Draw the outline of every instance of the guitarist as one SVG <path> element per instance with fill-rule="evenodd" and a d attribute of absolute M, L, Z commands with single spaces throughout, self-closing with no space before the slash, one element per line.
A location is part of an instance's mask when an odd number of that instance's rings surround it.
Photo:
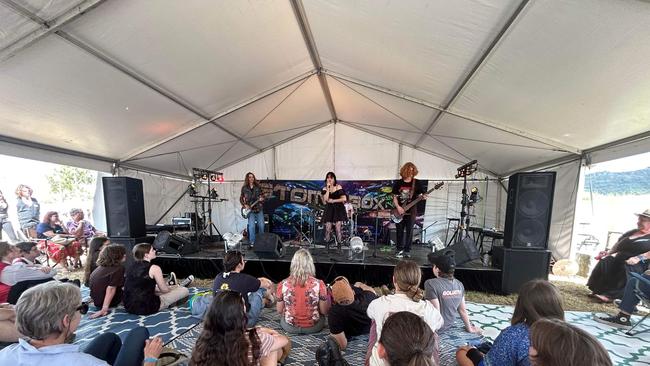
<path fill-rule="evenodd" d="M 396 258 L 410 257 L 410 252 L 412 241 L 412 231 L 416 216 L 417 205 L 414 205 L 407 213 L 402 207 L 424 193 L 421 181 L 414 178 L 418 173 L 417 167 L 411 162 L 407 162 L 401 167 L 400 172 L 401 179 L 395 182 L 392 190 L 393 198 L 393 202 L 399 214 L 404 215 L 403 220 L 396 224 Z"/>
<path fill-rule="evenodd" d="M 264 233 L 264 216 L 262 208 L 262 202 L 265 200 L 259 182 L 252 172 L 248 172 L 245 177 L 244 183 L 241 189 L 240 202 L 244 208 L 251 209 L 251 211 L 248 217 L 248 237 L 250 245 L 254 245 L 256 234 L 256 228 L 260 233 Z M 260 201 L 254 207 L 249 206 L 259 199 Z"/>

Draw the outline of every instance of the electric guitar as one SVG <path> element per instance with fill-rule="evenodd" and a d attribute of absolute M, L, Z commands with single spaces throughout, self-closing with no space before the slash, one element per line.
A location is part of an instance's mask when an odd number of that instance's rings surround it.
<path fill-rule="evenodd" d="M 396 208 L 391 211 L 391 215 L 390 217 L 392 222 L 396 223 L 400 223 L 403 219 L 404 214 L 400 214 Z M 421 195 L 403 207 L 405 213 L 409 211 L 412 207 L 425 198 Z M 444 184 L 444 182 L 440 182 L 436 184 L 432 188 L 424 194 L 427 195 L 436 190 L 440 189 Z"/>
<path fill-rule="evenodd" d="M 249 214 L 255 210 L 254 207 L 264 199 L 270 199 L 276 197 L 273 195 L 269 195 L 271 196 L 265 197 L 262 196 L 255 201 L 250 205 L 248 206 L 251 208 L 245 208 L 245 206 L 241 206 L 241 215 L 244 219 L 248 219 Z"/>

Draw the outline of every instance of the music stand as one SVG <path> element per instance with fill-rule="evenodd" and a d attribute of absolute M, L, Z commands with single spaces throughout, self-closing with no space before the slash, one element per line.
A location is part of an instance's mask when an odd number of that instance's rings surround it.
<path fill-rule="evenodd" d="M 464 237 L 468 235 L 467 230 L 470 223 L 470 216 L 465 208 L 469 209 L 469 196 L 467 193 L 467 176 L 473 174 L 478 168 L 477 160 L 474 160 L 458 168 L 455 177 L 457 179 L 461 177 L 463 178 L 463 183 L 461 205 L 461 209 L 459 223 L 452 237 L 446 246 L 460 242 Z"/>

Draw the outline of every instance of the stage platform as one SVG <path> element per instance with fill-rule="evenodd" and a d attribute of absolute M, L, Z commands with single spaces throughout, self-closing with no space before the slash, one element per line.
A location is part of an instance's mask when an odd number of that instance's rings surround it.
<path fill-rule="evenodd" d="M 328 283 L 338 276 L 344 275 L 352 282 L 360 281 L 375 286 L 392 284 L 392 274 L 395 266 L 399 260 L 394 256 L 394 249 L 388 246 L 377 246 L 376 252 L 371 244 L 366 246 L 364 260 L 350 260 L 348 248 L 344 246 L 340 251 L 335 248 L 328 249 L 322 245 L 302 246 L 311 252 L 316 266 L 316 276 Z M 198 278 L 212 278 L 222 271 L 222 260 L 225 253 L 223 242 L 215 242 L 201 247 L 201 252 L 185 255 L 159 254 L 154 262 L 162 267 L 164 272 L 175 272 L 180 278 L 192 274 Z M 288 277 L 290 264 L 293 254 L 302 247 L 285 241 L 284 248 L 285 252 L 283 258 L 273 259 L 259 258 L 253 250 L 249 250 L 247 245 L 241 245 L 246 261 L 246 273 L 256 276 L 264 276 L 276 282 Z M 465 289 L 499 293 L 501 288 L 501 269 L 484 266 L 479 259 L 457 267 L 455 276 L 464 283 Z M 427 260 L 427 255 L 432 250 L 426 246 L 414 245 L 411 251 L 411 259 L 422 266 L 423 274 L 423 281 L 433 277 L 431 266 Z"/>

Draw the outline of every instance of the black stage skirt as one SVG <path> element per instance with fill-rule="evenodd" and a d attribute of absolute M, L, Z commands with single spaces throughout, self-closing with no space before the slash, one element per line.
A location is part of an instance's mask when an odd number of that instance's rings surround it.
<path fill-rule="evenodd" d="M 344 204 L 339 202 L 340 203 L 330 203 L 326 205 L 323 215 L 322 221 L 323 223 L 332 222 L 332 223 L 340 221 L 347 221 L 348 219 L 346 211 Z"/>

